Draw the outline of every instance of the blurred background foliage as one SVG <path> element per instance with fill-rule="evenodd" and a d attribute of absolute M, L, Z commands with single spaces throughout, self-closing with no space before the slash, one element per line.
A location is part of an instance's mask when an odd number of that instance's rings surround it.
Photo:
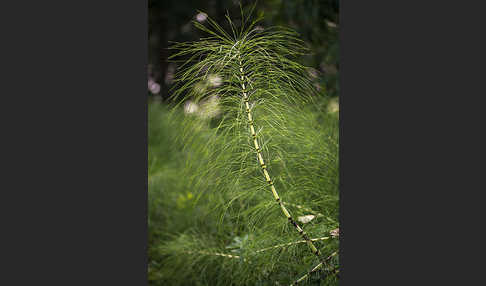
<path fill-rule="evenodd" d="M 334 98 L 339 95 L 339 4 L 338 0 L 266 0 L 256 2 L 255 14 L 264 15 L 264 21 L 260 24 L 267 27 L 277 25 L 289 27 L 297 31 L 302 39 L 308 44 L 313 54 L 300 57 L 299 62 L 311 68 L 310 72 L 321 97 Z M 168 49 L 170 42 L 179 42 L 194 41 L 205 35 L 193 26 L 192 21 L 198 21 L 204 24 L 206 20 L 204 12 L 224 27 L 226 23 L 225 14 L 229 14 L 237 24 L 240 13 L 240 3 L 245 10 L 255 3 L 254 1 L 220 0 L 149 0 L 149 68 L 149 95 L 151 99 L 165 100 L 170 96 L 169 92 L 177 65 L 166 61 L 174 51 Z M 329 101 L 323 99 L 320 103 Z"/>

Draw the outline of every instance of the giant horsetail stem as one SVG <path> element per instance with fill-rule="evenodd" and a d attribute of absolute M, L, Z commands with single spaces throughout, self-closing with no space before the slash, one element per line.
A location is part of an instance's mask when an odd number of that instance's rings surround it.
<path fill-rule="evenodd" d="M 303 238 L 307 243 L 313 254 L 315 254 L 319 260 L 322 264 L 326 265 L 325 260 L 321 258 L 320 252 L 315 246 L 303 229 L 298 225 L 282 202 L 277 192 L 273 182 L 267 170 L 262 154 L 262 150 L 259 145 L 257 138 L 257 135 L 255 131 L 254 122 L 249 103 L 249 99 L 247 91 L 244 80 L 246 76 L 244 72 L 241 57 L 241 53 L 238 48 L 238 59 L 240 75 L 240 81 L 242 92 L 244 102 L 249 124 L 250 134 L 253 140 L 254 145 L 258 160 L 264 175 L 265 179 L 269 185 L 272 192 L 274 198 L 279 205 L 283 213 L 289 221 Z"/>

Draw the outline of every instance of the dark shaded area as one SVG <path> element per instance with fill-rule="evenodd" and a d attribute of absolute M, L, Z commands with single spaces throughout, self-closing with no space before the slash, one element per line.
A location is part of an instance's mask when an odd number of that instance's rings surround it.
<path fill-rule="evenodd" d="M 300 62 L 312 68 L 311 75 L 315 80 L 315 84 L 321 95 L 339 96 L 339 38 L 338 34 L 339 26 L 339 4 L 337 0 L 294 0 L 290 1 L 272 0 L 257 2 L 254 14 L 263 14 L 265 18 L 260 24 L 265 27 L 279 25 L 292 28 L 299 32 L 302 38 L 310 47 L 313 54 L 299 58 Z M 253 5 L 255 1 L 213 0 L 209 1 L 197 0 L 149 0 L 149 72 L 149 95 L 161 96 L 164 100 L 168 98 L 174 72 L 177 68 L 176 64 L 166 61 L 173 51 L 169 50 L 170 42 L 176 42 L 193 41 L 205 35 L 193 26 L 192 21 L 205 22 L 205 14 L 198 14 L 201 10 L 221 25 L 226 26 L 225 14 L 229 14 L 236 24 L 240 17 L 240 2 L 245 12 Z"/>

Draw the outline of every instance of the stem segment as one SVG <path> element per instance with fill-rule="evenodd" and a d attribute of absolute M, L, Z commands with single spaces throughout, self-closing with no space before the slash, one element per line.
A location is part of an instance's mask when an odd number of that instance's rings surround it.
<path fill-rule="evenodd" d="M 270 176 L 267 170 L 262 154 L 262 150 L 258 142 L 256 134 L 252 115 L 249 103 L 249 99 L 247 90 L 245 84 L 244 80 L 245 76 L 241 59 L 240 53 L 238 52 L 239 69 L 240 73 L 241 85 L 243 96 L 243 98 L 247 114 L 250 131 L 251 136 L 253 140 L 259 163 L 262 169 L 265 178 L 270 187 L 274 198 L 279 205 L 283 213 L 294 227 L 299 233 L 307 243 L 313 254 L 317 255 L 316 256 L 322 264 L 326 265 L 326 262 L 320 257 L 320 253 L 303 229 L 298 225 L 282 202 L 275 188 L 273 181 Z"/>

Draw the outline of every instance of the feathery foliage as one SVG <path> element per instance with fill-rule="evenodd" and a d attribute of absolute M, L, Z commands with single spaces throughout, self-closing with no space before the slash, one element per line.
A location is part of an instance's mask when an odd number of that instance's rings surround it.
<path fill-rule="evenodd" d="M 314 91 L 305 67 L 295 61 L 296 57 L 308 52 L 296 33 L 284 27 L 263 28 L 256 26 L 261 18 L 251 19 L 242 12 L 241 24 L 236 26 L 228 15 L 229 32 L 208 17 L 209 28 L 195 22 L 196 27 L 208 33 L 208 37 L 196 42 L 175 44 L 171 47 L 178 50 L 173 59 L 187 58 L 177 75 L 173 96 L 181 102 L 169 112 L 150 110 L 149 133 L 149 204 L 150 250 L 149 278 L 154 285 L 259 285 L 313 282 L 328 285 L 336 284 L 338 268 L 338 239 L 330 232 L 338 227 L 338 118 L 332 114 L 324 114 L 311 104 Z M 180 105 L 190 102 L 207 107 L 205 112 L 183 114 Z M 165 149 L 158 149 L 161 140 L 167 140 Z M 157 165 L 163 161 L 171 163 L 165 166 Z"/>

